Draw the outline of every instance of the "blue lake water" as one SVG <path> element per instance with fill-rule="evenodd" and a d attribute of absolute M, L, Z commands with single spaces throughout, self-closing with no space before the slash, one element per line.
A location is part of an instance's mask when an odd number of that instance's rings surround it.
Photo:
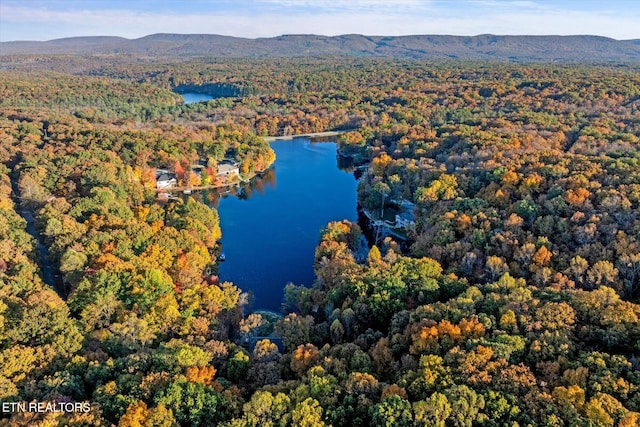
<path fill-rule="evenodd" d="M 275 141 L 271 145 L 276 154 L 276 161 L 272 170 L 260 179 L 240 190 L 240 195 L 226 195 L 211 204 L 217 205 L 222 232 L 222 248 L 227 260 L 220 263 L 219 280 L 232 282 L 245 291 L 251 291 L 254 296 L 252 308 L 280 311 L 284 286 L 290 282 L 300 285 L 311 286 L 314 279 L 313 266 L 315 249 L 319 241 L 320 231 L 328 222 L 346 219 L 357 221 L 357 205 L 356 182 L 353 173 L 338 169 L 336 157 L 336 144 L 332 142 L 311 142 L 305 138 L 285 141 Z M 203 194 L 206 203 L 208 195 Z"/>
<path fill-rule="evenodd" d="M 187 104 L 206 101 L 213 99 L 213 96 L 207 94 L 193 93 L 181 93 L 180 95 L 184 98 L 184 102 Z"/>

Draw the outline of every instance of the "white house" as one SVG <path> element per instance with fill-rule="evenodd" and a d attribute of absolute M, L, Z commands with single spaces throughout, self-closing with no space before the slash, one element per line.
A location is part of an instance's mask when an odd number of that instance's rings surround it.
<path fill-rule="evenodd" d="M 218 164 L 217 172 L 217 176 L 228 177 L 231 175 L 239 175 L 239 171 L 238 164 L 230 161 L 223 161 Z"/>
<path fill-rule="evenodd" d="M 177 186 L 178 182 L 175 175 L 171 173 L 163 172 L 156 176 L 156 188 L 159 190 L 171 188 Z"/>

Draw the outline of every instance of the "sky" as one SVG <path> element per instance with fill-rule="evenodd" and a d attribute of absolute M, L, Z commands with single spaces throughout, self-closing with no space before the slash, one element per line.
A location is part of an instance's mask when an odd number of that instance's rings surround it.
<path fill-rule="evenodd" d="M 621 39 L 640 39 L 640 1 L 636 0 L 314 0 L 40 0 L 0 0 L 0 41 L 29 40 L 49 40 L 63 37 L 104 35 L 136 38 L 155 33 L 216 34 L 253 38 L 292 34 L 340 35 L 345 34 L 385 35 L 434 34 L 467 35 L 489 34 L 506 35 L 564 35 L 589 34 Z"/>

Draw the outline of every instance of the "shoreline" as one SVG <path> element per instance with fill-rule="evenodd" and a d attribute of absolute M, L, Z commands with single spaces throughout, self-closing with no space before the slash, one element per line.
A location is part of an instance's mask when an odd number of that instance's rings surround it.
<path fill-rule="evenodd" d="M 344 131 L 328 131 L 311 133 L 303 134 L 292 135 L 280 136 L 266 136 L 262 137 L 265 141 L 270 142 L 281 140 L 291 140 L 297 138 L 307 138 L 322 137 L 326 137 L 337 136 L 349 131 Z"/>
<path fill-rule="evenodd" d="M 178 192 L 191 191 L 198 191 L 211 189 L 230 188 L 238 186 L 245 184 L 250 182 L 257 177 L 267 172 L 274 165 L 270 165 L 267 169 L 260 171 L 255 172 L 251 175 L 247 177 L 242 178 L 237 181 L 230 183 L 216 184 L 212 184 L 204 186 L 188 186 L 190 187 L 180 186 L 172 187 L 164 189 L 161 191 L 156 190 L 158 195 L 163 194 L 169 194 Z"/>
<path fill-rule="evenodd" d="M 212 184 L 204 186 L 191 187 L 179 186 L 163 189 L 161 191 L 155 190 L 159 195 L 164 193 L 168 194 L 187 191 L 197 191 L 211 189 L 228 188 L 240 185 L 240 184 L 249 182 L 256 177 L 266 172 L 270 167 L 262 171 L 253 173 L 253 175 L 232 183 L 216 184 Z M 261 137 L 267 142 L 270 142 L 282 140 L 292 140 L 298 138 L 315 138 L 337 136 L 349 131 L 347 129 L 342 131 L 327 131 L 303 134 L 282 136 L 265 136 Z"/>

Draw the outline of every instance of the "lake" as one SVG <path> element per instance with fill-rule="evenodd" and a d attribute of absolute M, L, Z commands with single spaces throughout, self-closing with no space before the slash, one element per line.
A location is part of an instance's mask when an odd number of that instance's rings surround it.
<path fill-rule="evenodd" d="M 180 93 L 180 94 L 183 98 L 185 103 L 188 104 L 199 102 L 209 101 L 209 100 L 213 99 L 213 96 L 207 94 L 195 93 Z"/>
<path fill-rule="evenodd" d="M 328 222 L 346 219 L 357 221 L 357 183 L 353 173 L 337 168 L 336 144 L 332 142 L 312 142 L 307 139 L 297 138 L 292 140 L 271 142 L 277 157 L 272 170 L 243 188 L 235 195 L 229 194 L 218 199 L 208 194 L 202 194 L 205 201 L 211 197 L 212 203 L 218 210 L 222 232 L 222 248 L 227 260 L 220 263 L 219 280 L 232 282 L 245 291 L 251 291 L 254 296 L 253 309 L 264 309 L 280 311 L 284 286 L 290 282 L 300 285 L 311 286 L 314 279 L 313 265 L 315 250 L 319 240 L 321 230 Z"/>

